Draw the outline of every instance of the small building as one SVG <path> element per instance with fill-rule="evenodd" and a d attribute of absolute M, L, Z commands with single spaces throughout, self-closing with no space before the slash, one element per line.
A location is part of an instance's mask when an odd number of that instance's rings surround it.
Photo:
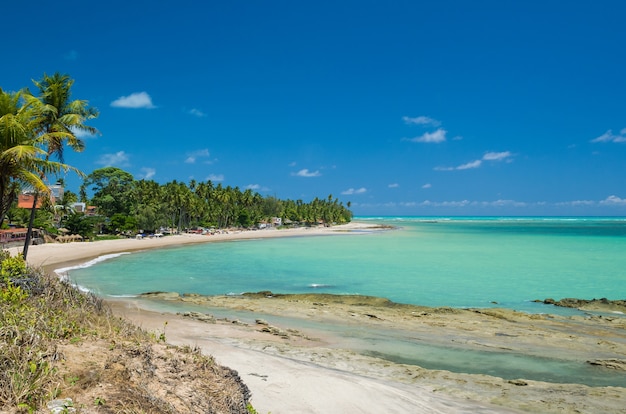
<path fill-rule="evenodd" d="M 85 204 L 87 203 L 82 202 L 72 203 L 71 208 L 77 213 L 83 213 L 87 216 L 93 216 L 97 215 L 97 207 L 95 206 L 89 206 Z"/>
<path fill-rule="evenodd" d="M 93 216 L 97 215 L 97 207 L 95 206 L 87 206 L 86 208 L 85 215 L 88 216 Z"/>
<path fill-rule="evenodd" d="M 73 203 L 71 206 L 75 212 L 80 213 L 84 213 L 86 210 L 86 203 L 78 202 L 77 203 Z"/>
<path fill-rule="evenodd" d="M 18 208 L 32 209 L 35 195 L 30 193 L 23 193 L 18 195 Z M 36 209 L 41 208 L 44 197 L 38 197 L 37 200 Z M 53 204 L 55 199 L 52 199 Z"/>
<path fill-rule="evenodd" d="M 3 248 L 8 247 L 15 245 L 23 244 L 26 238 L 28 229 L 26 228 L 12 228 L 14 229 L 0 230 L 0 244 Z M 38 229 L 32 229 L 31 240 L 31 244 L 39 244 L 43 242 L 39 235 L 40 234 Z"/>
<path fill-rule="evenodd" d="M 58 200 L 62 200 L 64 195 L 64 187 L 58 183 L 54 185 L 48 186 L 49 192 L 48 194 L 40 194 L 37 198 L 37 203 L 36 208 L 40 209 L 43 203 L 47 196 L 50 201 L 51 205 L 55 205 Z M 33 200 L 35 196 L 35 192 L 33 188 L 26 188 L 22 193 L 18 195 L 18 208 L 31 209 L 33 205 Z"/>
<path fill-rule="evenodd" d="M 58 183 L 48 187 L 50 191 L 51 196 L 54 197 L 54 200 L 62 200 L 64 196 L 64 186 Z"/>

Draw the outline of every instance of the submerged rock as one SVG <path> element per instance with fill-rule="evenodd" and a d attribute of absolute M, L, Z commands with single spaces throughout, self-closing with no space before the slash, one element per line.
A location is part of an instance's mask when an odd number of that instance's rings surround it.
<path fill-rule="evenodd" d="M 216 323 L 216 319 L 213 315 L 209 314 L 203 314 L 198 312 L 188 311 L 190 312 L 177 313 L 182 316 L 204 322 L 211 323 Z"/>
<path fill-rule="evenodd" d="M 146 292 L 139 295 L 139 297 L 148 298 L 154 298 L 168 300 L 177 300 L 180 298 L 180 294 L 176 292 L 168 292 L 157 291 L 153 292 Z"/>
<path fill-rule="evenodd" d="M 564 298 L 558 301 L 551 298 L 548 298 L 540 302 L 547 304 L 562 307 L 593 311 L 618 312 L 626 313 L 626 300 L 610 300 L 606 298 L 594 299 L 596 298 L 590 300 L 574 298 Z"/>
<path fill-rule="evenodd" d="M 611 359 L 601 359 L 591 360 L 587 361 L 588 364 L 596 366 L 600 366 L 611 369 L 626 371 L 626 360 L 613 358 Z"/>

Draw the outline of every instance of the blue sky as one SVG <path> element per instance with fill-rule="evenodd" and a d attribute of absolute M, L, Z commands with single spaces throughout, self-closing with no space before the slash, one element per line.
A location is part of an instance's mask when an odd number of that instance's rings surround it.
<path fill-rule="evenodd" d="M 158 182 L 208 180 L 283 198 L 308 200 L 331 195 L 351 204 L 356 215 L 626 215 L 626 3 L 622 1 L 317 1 L 112 1 L 104 2 L 11 2 L 3 7 L 3 63 L 0 67 L 0 87 L 9 91 L 32 85 L 31 80 L 59 71 L 75 78 L 74 98 L 85 99 L 101 113 L 91 124 L 101 131 L 100 137 L 85 137 L 87 148 L 82 154 L 66 153 L 66 161 L 86 172 L 109 165 Z M 68 175 L 69 188 L 77 191 L 80 180 Z"/>

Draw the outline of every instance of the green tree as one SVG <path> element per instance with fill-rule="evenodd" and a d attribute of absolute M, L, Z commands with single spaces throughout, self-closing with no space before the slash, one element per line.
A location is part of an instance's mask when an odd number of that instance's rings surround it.
<path fill-rule="evenodd" d="M 77 194 L 69 190 L 65 190 L 67 191 L 64 191 L 63 196 L 59 203 L 57 203 L 63 206 L 68 207 L 73 204 L 77 202 L 78 202 L 78 198 Z"/>
<path fill-rule="evenodd" d="M 99 218 L 87 216 L 82 213 L 71 213 L 66 216 L 61 222 L 62 226 L 68 229 L 71 234 L 78 234 L 85 238 L 93 238 L 96 227 L 99 223 Z"/>
<path fill-rule="evenodd" d="M 62 171 L 66 171 L 72 167 L 57 162 L 53 162 L 43 158 L 46 152 L 36 145 L 36 130 L 39 119 L 39 107 L 36 100 L 29 96 L 21 93 L 8 93 L 0 89 L 0 227 L 3 222 L 7 212 L 16 198 L 17 194 L 22 186 L 27 186 L 45 194 L 49 191 L 44 181 L 44 177 L 49 174 L 56 174 Z"/>
<path fill-rule="evenodd" d="M 195 194 L 199 202 L 198 221 L 204 226 L 213 226 L 217 225 L 217 215 L 215 209 L 216 200 L 215 197 L 215 189 L 213 183 L 209 180 L 198 183 L 195 189 Z"/>
<path fill-rule="evenodd" d="M 116 232 L 123 231 L 133 231 L 137 229 L 137 222 L 135 218 L 121 213 L 115 213 L 110 220 L 110 228 Z"/>
<path fill-rule="evenodd" d="M 133 197 L 134 203 L 131 212 L 136 221 L 138 228 L 147 231 L 152 231 L 162 226 L 167 225 L 167 214 L 164 213 L 165 207 L 163 204 L 163 187 L 156 182 L 151 180 L 141 180 L 135 182 L 133 188 Z"/>
<path fill-rule="evenodd" d="M 237 224 L 242 227 L 247 228 L 248 228 L 254 224 L 251 216 L 250 215 L 249 211 L 244 209 L 240 212 L 237 220 Z"/>
<path fill-rule="evenodd" d="M 85 178 L 81 186 L 80 193 L 86 193 L 88 189 L 94 193 L 90 203 L 98 207 L 100 213 L 106 217 L 110 217 L 117 213 L 129 215 L 133 204 L 133 198 L 134 178 L 130 173 L 115 167 L 106 167 L 95 170 Z"/>
<path fill-rule="evenodd" d="M 33 82 L 39 91 L 38 98 L 41 104 L 37 107 L 38 113 L 36 120 L 37 126 L 35 131 L 38 143 L 45 148 L 45 159 L 47 162 L 53 154 L 62 162 L 65 145 L 80 153 L 84 148 L 84 142 L 75 135 L 81 130 L 93 134 L 97 132 L 95 128 L 85 125 L 85 122 L 98 117 L 98 111 L 94 108 L 89 107 L 87 101 L 81 100 L 71 100 L 71 91 L 74 81 L 68 75 L 56 73 L 51 76 L 44 74 L 42 80 Z M 31 212 L 31 219 L 24 247 L 24 256 L 26 259 L 34 219 L 38 196 L 36 191 Z"/>
<path fill-rule="evenodd" d="M 193 194 L 189 188 L 184 183 L 175 181 L 167 183 L 164 187 L 164 197 L 166 210 L 169 214 L 170 220 L 170 227 L 176 227 L 180 233 L 180 231 L 189 224 L 189 212 L 193 210 Z"/>
<path fill-rule="evenodd" d="M 87 101 L 81 100 L 71 100 L 71 89 L 75 81 L 65 74 L 56 73 L 50 76 L 45 73 L 41 81 L 32 81 L 39 90 L 38 98 L 43 105 L 38 120 L 38 128 L 39 138 L 47 153 L 47 157 L 56 156 L 61 163 L 64 159 L 64 150 L 66 145 L 75 151 L 80 152 L 84 150 L 84 141 L 77 137 L 76 133 L 83 132 L 90 134 L 95 134 L 99 132 L 93 127 L 86 125 L 85 122 L 97 118 L 99 112 L 94 108 L 89 106 Z"/>

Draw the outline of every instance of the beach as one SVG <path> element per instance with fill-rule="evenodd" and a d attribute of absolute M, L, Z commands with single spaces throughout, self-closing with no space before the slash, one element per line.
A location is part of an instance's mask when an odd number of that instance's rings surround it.
<path fill-rule="evenodd" d="M 238 240 L 280 237 L 293 237 L 340 234 L 354 230 L 371 228 L 369 224 L 352 223 L 341 226 L 280 229 L 249 230 L 245 231 L 237 230 L 225 231 L 211 235 L 189 234 L 185 233 L 176 235 L 156 237 L 131 238 L 108 240 L 103 240 L 95 242 L 51 243 L 29 246 L 28 262 L 33 266 L 54 270 L 60 263 L 64 265 L 82 263 L 89 259 L 95 258 L 103 255 L 124 252 L 129 252 L 192 244 Z M 22 247 L 13 247 L 9 249 L 13 255 L 22 251 Z"/>
<path fill-rule="evenodd" d="M 205 297 L 178 293 L 109 301 L 115 313 L 148 330 L 163 331 L 169 343 L 198 345 L 220 363 L 237 370 L 252 392 L 252 403 L 259 413 L 397 412 L 451 413 L 458 412 L 621 412 L 626 398 L 626 389 L 619 387 L 592 387 L 576 384 L 559 384 L 521 379 L 507 380 L 492 376 L 454 373 L 391 362 L 354 352 L 339 335 L 312 328 L 308 322 L 335 326 L 343 324 L 349 329 L 408 332 L 433 346 L 453 346 L 470 350 L 496 350 L 533 356 L 566 358 L 574 362 L 603 364 L 610 369 L 624 370 L 626 366 L 626 318 L 599 315 L 568 317 L 527 314 L 504 309 L 474 309 L 428 308 L 416 306 L 393 306 L 376 298 L 339 298 L 322 295 L 262 295 Z M 340 235 L 352 230 L 370 229 L 372 224 L 351 223 L 350 225 L 325 228 L 236 232 L 211 236 L 183 235 L 141 240 L 134 239 L 34 246 L 30 247 L 28 260 L 31 265 L 51 270 L 82 262 L 107 254 L 167 247 L 182 244 L 284 236 Z M 145 301 L 195 304 L 208 310 L 216 308 L 250 313 L 250 321 L 240 321 L 236 318 L 212 318 L 203 313 L 181 315 L 146 310 Z M 292 322 L 273 321 L 270 315 L 289 315 Z M 266 319 L 256 321 L 255 314 L 263 314 Z"/>

